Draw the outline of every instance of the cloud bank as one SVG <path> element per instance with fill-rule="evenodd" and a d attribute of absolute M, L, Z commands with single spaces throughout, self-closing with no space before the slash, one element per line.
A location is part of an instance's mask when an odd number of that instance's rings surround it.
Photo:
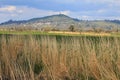
<path fill-rule="evenodd" d="M 35 1 L 31 0 L 1 0 L 0 5 L 0 23 L 6 21 L 10 19 L 17 20 L 25 20 L 37 17 L 41 17 L 51 15 L 57 14 L 61 13 L 67 15 L 71 17 L 87 20 L 93 20 L 98 19 L 96 20 L 103 19 L 120 19 L 120 0 L 63 0 L 65 1 L 61 0 L 33 0 Z"/>
<path fill-rule="evenodd" d="M 38 17 L 42 17 L 50 15 L 60 14 L 61 13 L 62 14 L 69 15 L 70 11 L 59 11 L 45 10 L 35 8 L 24 6 L 19 6 L 7 5 L 9 6 L 4 6 L 0 8 L 0 22 L 2 22 L 6 21 L 10 19 L 17 20 L 25 20 Z"/>

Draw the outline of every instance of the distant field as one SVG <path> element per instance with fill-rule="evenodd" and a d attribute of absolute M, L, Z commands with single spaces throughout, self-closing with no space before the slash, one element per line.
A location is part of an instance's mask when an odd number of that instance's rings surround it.
<path fill-rule="evenodd" d="M 103 32 L 99 33 L 93 32 L 75 32 L 61 31 L 50 31 L 46 32 L 36 31 L 0 31 L 0 34 L 10 34 L 23 35 L 55 35 L 68 36 L 118 36 L 116 37 L 120 36 L 120 33 L 107 33 Z"/>
<path fill-rule="evenodd" d="M 97 36 L 111 36 L 111 34 L 109 33 L 101 33 L 89 32 L 68 32 L 56 31 L 49 31 L 51 32 L 47 32 L 49 33 L 62 34 L 77 35 L 84 35 Z"/>

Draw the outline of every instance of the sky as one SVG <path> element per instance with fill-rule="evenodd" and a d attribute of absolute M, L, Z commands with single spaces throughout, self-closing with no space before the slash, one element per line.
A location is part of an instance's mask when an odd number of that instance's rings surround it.
<path fill-rule="evenodd" d="M 46 16 L 50 15 L 61 14 L 59 13 L 64 14 L 74 18 L 77 18 L 81 20 L 96 20 L 113 19 L 119 19 L 120 21 L 120 0 L 0 0 L 0 23 L 11 19 L 14 20 L 27 20 L 33 18 Z"/>

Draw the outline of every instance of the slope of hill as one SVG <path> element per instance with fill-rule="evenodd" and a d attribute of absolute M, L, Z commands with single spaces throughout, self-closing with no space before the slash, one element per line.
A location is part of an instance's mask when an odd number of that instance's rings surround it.
<path fill-rule="evenodd" d="M 72 18 L 63 14 L 59 14 L 60 15 L 45 16 L 47 17 L 38 18 L 34 18 L 27 21 L 30 22 L 39 22 L 37 21 L 42 22 L 76 22 L 77 21 L 78 22 L 80 20 Z"/>

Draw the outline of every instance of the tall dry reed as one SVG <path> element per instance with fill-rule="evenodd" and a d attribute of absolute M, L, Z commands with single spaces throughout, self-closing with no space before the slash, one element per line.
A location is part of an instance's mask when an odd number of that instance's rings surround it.
<path fill-rule="evenodd" d="M 6 35 L 2 35 L 1 37 L 0 35 L 0 80 L 119 80 L 120 78 L 120 38 L 110 37 L 84 37 L 75 37 L 45 36 L 34 36 L 10 35 L 4 36 Z"/>

